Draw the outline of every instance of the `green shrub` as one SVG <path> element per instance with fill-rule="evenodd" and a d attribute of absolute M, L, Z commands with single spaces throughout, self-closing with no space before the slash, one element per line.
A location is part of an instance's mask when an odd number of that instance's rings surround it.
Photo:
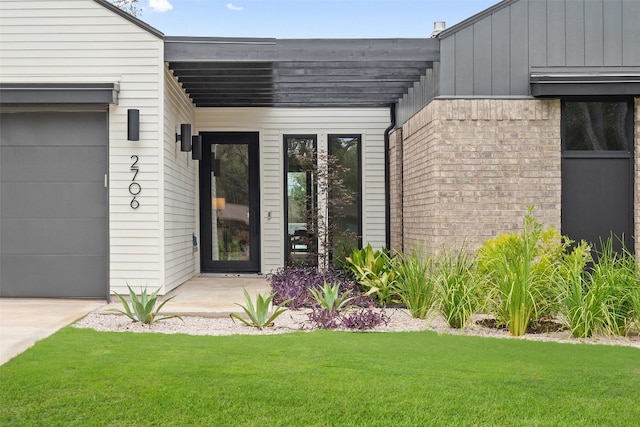
<path fill-rule="evenodd" d="M 422 319 L 426 317 L 433 304 L 434 300 L 435 277 L 430 270 L 431 264 L 430 260 L 426 259 L 426 261 L 418 251 L 414 251 L 409 255 L 400 254 L 397 270 L 396 291 L 400 299 L 411 313 L 412 317 Z"/>
<path fill-rule="evenodd" d="M 436 270 L 437 274 L 436 285 L 437 305 L 440 313 L 452 328 L 463 328 L 478 309 L 478 298 L 472 264 L 466 250 L 463 248 L 456 252 L 444 252 L 436 262 Z"/>
<path fill-rule="evenodd" d="M 513 336 L 523 335 L 529 325 L 538 321 L 540 317 L 551 312 L 554 303 L 553 284 L 556 278 L 558 265 L 560 261 L 559 255 L 564 247 L 557 232 L 551 229 L 543 230 L 542 225 L 533 218 L 533 208 L 529 207 L 524 222 L 524 231 L 520 234 L 504 234 L 488 241 L 477 252 L 478 271 L 484 282 L 483 286 L 486 293 L 489 308 L 493 310 L 498 322 L 505 325 Z"/>
<path fill-rule="evenodd" d="M 356 280 L 365 291 L 366 295 L 370 295 L 374 297 L 380 305 L 386 306 L 395 301 L 396 294 L 395 287 L 397 278 L 396 261 L 395 257 L 389 255 L 386 251 L 378 250 L 373 250 L 370 243 L 365 248 L 359 249 L 355 249 L 345 260 L 344 266 L 353 273 Z"/>
<path fill-rule="evenodd" d="M 265 327 L 273 326 L 273 323 L 276 318 L 288 309 L 282 307 L 291 300 L 286 300 L 282 302 L 271 312 L 271 301 L 275 294 L 262 295 L 257 293 L 255 306 L 245 288 L 244 291 L 245 305 L 235 303 L 242 308 L 248 317 L 246 320 L 236 313 L 229 314 L 232 319 L 237 319 L 248 326 L 256 327 L 261 330 Z"/>
<path fill-rule="evenodd" d="M 165 300 L 156 308 L 157 296 L 160 288 L 149 295 L 146 287 L 141 292 L 139 299 L 129 285 L 127 285 L 131 302 L 131 307 L 122 295 L 114 292 L 123 305 L 124 311 L 119 309 L 110 309 L 110 311 L 118 312 L 127 316 L 134 322 L 141 322 L 147 324 L 152 324 L 155 322 L 171 318 L 180 318 L 180 316 L 174 315 L 165 316 L 161 317 L 157 317 L 161 308 L 174 297 L 171 297 Z"/>

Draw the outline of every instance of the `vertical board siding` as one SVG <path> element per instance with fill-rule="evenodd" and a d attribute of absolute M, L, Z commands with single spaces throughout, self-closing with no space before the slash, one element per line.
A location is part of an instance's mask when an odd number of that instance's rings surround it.
<path fill-rule="evenodd" d="M 258 131 L 260 152 L 261 253 L 262 273 L 270 273 L 284 264 L 284 205 L 283 134 L 317 134 L 319 144 L 327 144 L 327 134 L 362 134 L 363 182 L 363 241 L 378 247 L 385 245 L 384 133 L 389 124 L 389 110 L 385 108 L 357 109 L 319 109 L 313 108 L 299 109 L 277 108 L 197 108 L 195 114 L 196 127 L 193 133 L 223 131 Z M 271 211 L 271 220 L 267 217 Z"/>
<path fill-rule="evenodd" d="M 109 105 L 109 208 L 110 286 L 112 291 L 126 292 L 126 282 L 135 287 L 147 286 L 151 289 L 162 286 L 161 275 L 162 266 L 160 220 L 160 171 L 159 144 L 162 126 L 161 110 L 163 41 L 120 16 L 91 0 L 3 0 L 0 4 L 0 81 L 8 83 L 116 83 L 120 86 L 118 105 Z M 139 195 L 140 207 L 134 211 L 130 206 L 129 186 L 132 182 L 131 155 L 139 155 L 139 171 L 136 181 L 142 189 Z M 129 108 L 140 109 L 140 141 L 127 141 L 127 112 Z"/>
<path fill-rule="evenodd" d="M 495 8 L 474 22 L 461 26 L 459 30 L 445 34 L 441 40 L 441 68 L 447 71 L 441 74 L 439 96 L 529 96 L 529 73 L 532 67 L 640 66 L 640 1 L 634 0 L 520 0 L 507 2 L 501 7 Z M 486 82 L 492 82 L 489 90 Z"/>
<path fill-rule="evenodd" d="M 164 185 L 164 284 L 164 291 L 166 292 L 176 287 L 192 277 L 197 271 L 196 260 L 199 253 L 194 251 L 192 241 L 192 234 L 198 234 L 197 213 L 197 161 L 192 159 L 192 153 L 180 151 L 180 143 L 176 143 L 176 133 L 180 133 L 180 124 L 187 123 L 192 124 L 192 134 L 196 134 L 193 129 L 195 125 L 195 107 L 175 78 L 169 70 L 165 67 L 164 136 L 164 169 L 163 173 Z"/>

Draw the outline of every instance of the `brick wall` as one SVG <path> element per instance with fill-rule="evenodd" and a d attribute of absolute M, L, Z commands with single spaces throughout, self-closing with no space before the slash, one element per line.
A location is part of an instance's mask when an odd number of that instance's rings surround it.
<path fill-rule="evenodd" d="M 635 98 L 635 174 L 634 208 L 635 237 L 636 235 L 635 244 L 636 258 L 640 261 L 640 98 Z"/>
<path fill-rule="evenodd" d="M 424 248 L 429 252 L 438 251 L 445 247 L 459 247 L 464 241 L 472 251 L 489 238 L 504 232 L 520 230 L 528 204 L 535 206 L 536 217 L 546 225 L 560 228 L 561 198 L 561 147 L 560 100 L 484 99 L 443 99 L 433 101 L 403 125 L 402 132 L 403 185 L 401 194 L 403 209 L 402 227 L 392 225 L 392 234 L 402 232 L 404 249 Z"/>
<path fill-rule="evenodd" d="M 402 129 L 393 130 L 389 137 L 389 156 L 390 166 L 389 170 L 390 190 L 390 205 L 391 249 L 398 251 L 403 251 L 402 231 L 403 203 L 402 196 L 403 182 L 402 147 Z"/>

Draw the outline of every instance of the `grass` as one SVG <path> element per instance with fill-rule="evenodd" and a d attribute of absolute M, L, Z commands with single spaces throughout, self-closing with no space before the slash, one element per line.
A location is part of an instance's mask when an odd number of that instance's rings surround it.
<path fill-rule="evenodd" d="M 441 335 L 430 332 L 396 333 L 353 333 L 320 331 L 269 336 L 199 337 L 181 335 L 105 333 L 67 327 L 0 368 L 0 425 L 33 426 L 184 426 L 188 425 L 287 426 L 491 425 L 566 426 L 636 425 L 640 415 L 640 351 L 632 348 Z"/>

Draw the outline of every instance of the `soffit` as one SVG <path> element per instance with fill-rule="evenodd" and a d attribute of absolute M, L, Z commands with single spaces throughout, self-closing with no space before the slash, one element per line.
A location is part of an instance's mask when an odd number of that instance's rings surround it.
<path fill-rule="evenodd" d="M 258 106 L 281 107 L 365 107 L 387 106 L 396 102 L 439 58 L 439 41 L 435 39 L 244 39 L 219 38 L 165 37 L 165 61 L 197 107 L 243 107 Z"/>

